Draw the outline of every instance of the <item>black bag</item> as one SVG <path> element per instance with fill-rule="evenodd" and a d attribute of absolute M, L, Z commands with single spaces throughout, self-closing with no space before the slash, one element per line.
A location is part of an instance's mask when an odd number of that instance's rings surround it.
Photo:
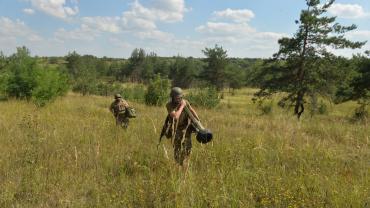
<path fill-rule="evenodd" d="M 136 118 L 136 110 L 134 108 L 130 107 L 126 107 L 125 113 L 126 117 L 131 118 Z"/>

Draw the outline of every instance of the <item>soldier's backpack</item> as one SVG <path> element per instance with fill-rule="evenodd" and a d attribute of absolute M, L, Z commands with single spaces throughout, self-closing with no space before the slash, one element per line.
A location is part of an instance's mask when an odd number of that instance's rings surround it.
<path fill-rule="evenodd" d="M 125 112 L 126 117 L 131 118 L 136 118 L 136 110 L 134 108 L 130 107 L 126 107 Z"/>
<path fill-rule="evenodd" d="M 125 114 L 126 112 L 126 108 L 123 102 L 119 101 L 120 102 L 116 102 L 113 107 L 114 114 L 117 116 L 117 115 L 121 114 Z"/>

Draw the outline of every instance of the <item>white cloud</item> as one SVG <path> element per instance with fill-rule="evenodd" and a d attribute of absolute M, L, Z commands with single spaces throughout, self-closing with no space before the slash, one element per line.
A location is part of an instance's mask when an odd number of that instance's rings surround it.
<path fill-rule="evenodd" d="M 97 16 L 95 17 L 84 17 L 81 19 L 83 24 L 87 26 L 92 29 L 95 29 L 100 31 L 113 33 L 117 33 L 120 31 L 119 22 L 120 18 L 118 17 L 103 17 Z"/>
<path fill-rule="evenodd" d="M 184 13 L 188 10 L 185 8 L 185 4 L 184 0 L 153 0 L 153 7 L 151 10 L 161 21 L 168 22 L 175 22 L 182 21 L 184 16 Z"/>
<path fill-rule="evenodd" d="M 368 30 L 357 30 L 353 31 L 348 32 L 347 36 L 348 35 L 351 38 L 356 38 L 366 40 L 370 40 L 370 31 Z"/>
<path fill-rule="evenodd" d="M 328 10 L 330 13 L 336 16 L 343 18 L 355 19 L 360 18 L 365 18 L 370 17 L 370 13 L 369 12 L 365 12 L 362 6 L 357 4 L 345 4 L 335 3 L 337 4 L 333 4 Z"/>
<path fill-rule="evenodd" d="M 203 33 L 212 35 L 235 36 L 237 37 L 245 35 L 249 33 L 254 33 L 256 29 L 251 28 L 248 24 L 244 23 L 234 23 L 214 22 L 207 22 L 206 25 L 203 25 L 196 28 L 196 31 Z"/>
<path fill-rule="evenodd" d="M 220 45 L 227 49 L 230 57 L 268 57 L 278 50 L 278 45 L 277 40 L 286 35 L 286 34 L 271 32 L 262 32 L 250 26 L 248 22 L 254 17 L 254 13 L 252 11 L 245 9 L 237 10 L 225 9 L 227 10 L 213 12 L 213 16 L 219 19 L 232 20 L 232 22 L 208 22 L 204 25 L 198 26 L 195 30 L 204 36 L 202 40 L 207 47 L 212 47 L 216 44 Z"/>
<path fill-rule="evenodd" d="M 19 20 L 14 21 L 6 17 L 0 17 L 0 39 L 11 39 L 13 40 L 24 39 L 28 41 L 41 41 L 42 39 L 37 33 L 32 30 L 23 22 Z"/>
<path fill-rule="evenodd" d="M 109 42 L 113 44 L 113 45 L 119 47 L 117 48 L 121 48 L 125 49 L 129 48 L 133 50 L 136 47 L 134 46 L 128 42 L 120 39 L 118 38 L 109 38 Z"/>
<path fill-rule="evenodd" d="M 255 16 L 253 12 L 253 11 L 247 9 L 237 10 L 233 10 L 229 8 L 228 9 L 221 11 L 217 11 L 213 12 L 213 15 L 217 17 L 229 19 L 233 20 L 233 21 L 241 23 L 242 22 L 247 22 L 251 20 Z"/>
<path fill-rule="evenodd" d="M 156 22 L 160 21 L 161 22 L 165 22 L 169 23 L 181 21 L 186 11 L 185 4 L 184 0 L 152 0 L 152 7 L 147 7 L 143 6 L 138 0 L 135 0 L 131 5 L 131 10 L 123 12 L 122 19 L 122 23 L 125 28 L 129 30 L 156 30 L 157 26 L 156 27 Z"/>
<path fill-rule="evenodd" d="M 58 29 L 54 34 L 56 40 L 63 42 L 67 40 L 77 40 L 88 41 L 92 41 L 97 37 L 99 36 L 99 32 L 95 30 L 92 29 L 86 25 L 82 24 L 80 28 L 73 30 L 68 31 L 63 28 Z"/>
<path fill-rule="evenodd" d="M 4 52 L 4 53 L 9 55 L 15 52 L 15 48 L 23 45 L 28 47 L 33 50 L 39 47 L 43 47 L 47 48 L 49 46 L 45 46 L 45 39 L 40 36 L 23 22 L 19 20 L 13 20 L 9 18 L 5 17 L 0 17 L 0 51 Z"/>
<path fill-rule="evenodd" d="M 152 11 L 147 8 L 143 7 L 138 1 L 135 1 L 131 6 L 131 10 L 129 11 L 125 11 L 123 14 L 122 19 L 122 23 L 125 28 L 125 29 L 132 30 L 151 30 L 156 29 L 156 26 L 155 21 L 156 17 Z"/>
<path fill-rule="evenodd" d="M 24 10 L 23 8 L 23 12 L 26 14 L 27 14 L 31 15 L 35 13 L 35 11 L 34 10 L 29 8 L 25 8 Z"/>
<path fill-rule="evenodd" d="M 172 34 L 164 32 L 157 30 L 150 30 L 152 31 L 147 31 L 139 32 L 137 33 L 138 37 L 142 39 L 146 39 L 157 40 L 163 42 L 169 42 L 173 40 L 174 38 L 174 36 Z"/>
<path fill-rule="evenodd" d="M 67 6 L 68 0 L 28 0 L 30 1 L 32 6 L 38 10 L 55 17 L 63 19 L 76 15 L 79 11 L 78 7 L 76 6 L 73 7 Z M 77 4 L 77 0 L 70 0 L 69 2 L 74 5 Z"/>

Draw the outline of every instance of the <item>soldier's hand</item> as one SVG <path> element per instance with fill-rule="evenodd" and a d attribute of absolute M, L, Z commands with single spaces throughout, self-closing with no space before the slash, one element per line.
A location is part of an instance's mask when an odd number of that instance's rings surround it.
<path fill-rule="evenodd" d="M 186 104 L 185 100 L 181 100 L 181 106 L 185 106 Z"/>

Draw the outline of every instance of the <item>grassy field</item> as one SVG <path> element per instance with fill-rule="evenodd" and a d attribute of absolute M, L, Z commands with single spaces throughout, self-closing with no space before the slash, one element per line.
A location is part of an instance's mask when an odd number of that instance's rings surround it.
<path fill-rule="evenodd" d="M 261 115 L 251 100 L 252 90 L 238 90 L 234 96 L 226 93 L 223 102 L 215 109 L 211 110 L 196 108 L 205 126 L 213 130 L 214 138 L 212 143 L 201 145 L 194 139 L 189 171 L 187 176 L 177 169 L 173 159 L 173 151 L 169 140 L 164 140 L 158 151 L 156 147 L 160 130 L 166 114 L 165 107 L 148 107 L 141 104 L 131 103 L 137 110 L 139 116 L 132 121 L 127 131 L 117 128 L 108 107 L 112 99 L 105 97 L 83 97 L 72 93 L 39 110 L 30 103 L 18 101 L 0 102 L 0 207 L 370 207 L 370 146 L 369 141 L 370 129 L 367 123 L 354 123 L 349 118 L 356 106 L 353 102 L 335 106 L 329 106 L 329 114 L 310 117 L 307 112 L 300 122 L 287 111 L 274 107 L 271 115 Z"/>

